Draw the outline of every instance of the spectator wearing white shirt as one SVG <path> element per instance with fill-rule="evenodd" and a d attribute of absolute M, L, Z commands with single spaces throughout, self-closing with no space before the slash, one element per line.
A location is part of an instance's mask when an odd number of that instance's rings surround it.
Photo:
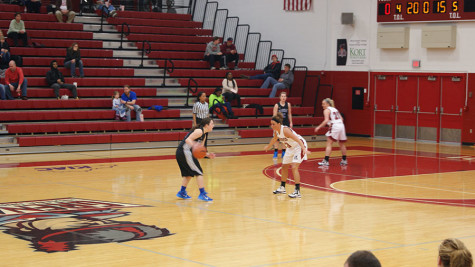
<path fill-rule="evenodd" d="M 241 108 L 241 98 L 239 94 L 238 93 L 238 87 L 236 82 L 231 72 L 227 72 L 226 75 L 225 79 L 222 81 L 223 95 L 225 97 L 226 101 L 230 103 L 235 99 L 237 100 L 237 106 Z"/>

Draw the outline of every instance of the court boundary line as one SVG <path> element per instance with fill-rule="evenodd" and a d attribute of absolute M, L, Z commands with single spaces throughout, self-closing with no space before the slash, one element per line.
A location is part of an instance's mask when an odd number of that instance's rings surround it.
<path fill-rule="evenodd" d="M 433 204 L 460 207 L 475 207 L 475 204 L 447 202 L 438 201 L 434 199 L 412 198 L 391 197 L 387 196 L 364 194 L 337 189 L 332 185 L 344 181 L 338 181 L 330 184 L 330 188 L 310 184 L 301 182 L 300 184 L 315 189 L 333 193 L 338 193 L 362 197 L 367 197 L 380 199 L 394 201 L 412 202 L 426 204 Z M 299 170 L 303 171 L 324 174 L 330 174 L 351 177 L 361 178 L 360 180 L 364 180 L 373 181 L 373 179 L 388 178 L 394 178 L 407 176 L 426 175 L 448 174 L 453 173 L 466 172 L 475 171 L 475 170 L 465 170 L 445 172 L 439 172 L 420 174 L 413 174 L 393 176 L 377 177 L 364 177 L 356 175 L 335 173 L 331 172 L 325 172 L 330 168 L 323 168 L 319 167 L 321 171 L 301 169 Z M 378 152 L 384 154 L 370 155 L 373 156 L 409 156 L 414 157 L 418 155 L 409 155 L 392 153 Z M 263 174 L 272 180 L 277 181 L 278 177 L 272 177 L 265 172 L 276 166 L 271 164 L 263 169 Z M 450 160 L 451 159 L 424 156 L 417 156 L 436 159 Z M 282 167 L 275 168 L 275 172 L 281 177 L 280 171 Z M 463 199 L 446 199 L 450 201 L 465 200 Z M 318 158 L 313 158 L 305 161 L 313 161 L 318 160 Z M 286 179 L 295 183 L 294 179 L 289 177 Z M 365 157 L 369 155 L 358 155 L 353 157 Z M 405 185 L 409 187 L 412 185 Z M 474 192 L 469 194 L 475 194 Z"/>
<path fill-rule="evenodd" d="M 50 166 L 55 166 L 77 164 L 89 164 L 102 163 L 123 162 L 144 161 L 163 160 L 174 159 L 175 155 L 171 154 L 152 156 L 122 157 L 110 158 L 86 154 L 83 152 L 77 152 L 81 155 L 87 155 L 94 158 L 86 159 L 78 159 L 59 161 L 61 160 L 53 161 L 43 161 L 4 163 L 0 163 L 0 168 L 16 168 L 27 167 Z M 418 151 L 392 148 L 378 147 L 362 145 L 356 145 L 354 146 L 347 146 L 347 150 L 364 151 L 375 153 L 383 153 L 386 155 L 413 156 L 440 159 L 443 157 L 437 157 L 425 155 L 419 155 L 416 153 L 428 153 L 447 156 L 470 156 L 472 155 L 457 154 L 448 154 L 437 152 Z M 260 150 L 247 150 L 249 151 L 233 152 L 234 153 L 225 152 L 217 153 L 217 156 L 222 157 L 250 156 L 267 154 L 272 155 L 272 153 Z M 325 147 L 310 148 L 310 152 L 325 152 Z M 333 151 L 339 151 L 339 147 L 334 147 Z M 379 149 L 383 151 L 375 151 L 375 149 Z M 407 153 L 411 152 L 414 154 L 404 154 Z M 322 156 L 317 158 L 323 158 Z"/>
<path fill-rule="evenodd" d="M 404 184 L 400 184 L 382 181 L 378 181 L 377 179 L 388 178 L 392 178 L 392 176 L 387 176 L 389 177 L 383 177 L 371 178 L 363 179 L 370 182 L 377 183 L 407 187 L 411 187 L 415 188 L 431 190 L 440 191 L 450 192 L 452 193 L 471 194 L 475 195 L 475 192 L 466 192 L 451 190 L 439 188 L 433 188 L 424 186 L 412 185 Z M 350 181 L 346 180 L 344 181 L 339 181 L 335 182 L 330 185 L 334 190 L 346 192 L 345 190 L 339 189 L 334 187 L 334 185 L 341 183 L 348 182 Z M 459 172 L 461 171 L 455 171 L 457 172 L 436 173 L 431 174 L 413 175 L 406 175 L 409 176 L 418 176 L 438 174 L 450 174 Z M 461 200 L 459 199 L 452 199 L 455 200 Z M 475 172 L 474 170 L 470 170 L 474 172 Z M 350 180 L 353 181 L 357 181 L 355 180 Z"/>

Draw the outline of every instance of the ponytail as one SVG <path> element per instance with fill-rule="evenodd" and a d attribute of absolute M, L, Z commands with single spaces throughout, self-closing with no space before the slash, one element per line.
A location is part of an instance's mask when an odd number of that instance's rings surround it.
<path fill-rule="evenodd" d="M 459 249 L 452 252 L 450 256 L 450 267 L 472 267 L 473 262 L 472 261 L 472 256 L 470 252 L 466 249 L 463 250 Z"/>
<path fill-rule="evenodd" d="M 472 267 L 473 263 L 472 256 L 470 252 L 460 240 L 453 238 L 449 238 L 451 239 L 446 239 L 440 244 L 439 249 L 439 255 L 441 263 L 445 267 Z"/>

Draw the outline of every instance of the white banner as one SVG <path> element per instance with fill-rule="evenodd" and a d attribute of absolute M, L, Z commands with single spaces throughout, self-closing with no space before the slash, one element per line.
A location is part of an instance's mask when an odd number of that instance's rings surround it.
<path fill-rule="evenodd" d="M 369 63 L 368 56 L 369 58 L 368 40 L 349 40 L 348 45 L 347 60 L 347 64 L 345 65 L 352 66 L 357 66 L 368 65 Z"/>

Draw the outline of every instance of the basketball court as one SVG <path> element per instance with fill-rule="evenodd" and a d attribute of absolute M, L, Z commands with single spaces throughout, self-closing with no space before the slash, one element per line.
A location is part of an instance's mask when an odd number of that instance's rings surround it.
<path fill-rule="evenodd" d="M 217 154 L 216 159 L 200 159 L 205 175 L 206 189 L 214 202 L 196 200 L 199 192 L 193 180 L 188 188 L 192 200 L 181 200 L 175 196 L 182 182 L 173 149 L 17 155 L 0 157 L 0 236 L 2 263 L 8 266 L 190 266 L 342 266 L 348 256 L 356 250 L 366 249 L 374 252 L 384 266 L 435 266 L 439 242 L 448 237 L 460 238 L 469 248 L 475 247 L 475 236 L 472 230 L 475 220 L 475 152 L 473 147 L 364 138 L 351 138 L 348 143 L 348 167 L 339 166 L 339 151 L 335 148 L 328 168 L 318 168 L 317 162 L 323 158 L 325 142 L 308 142 L 312 154 L 300 167 L 303 188 L 301 199 L 291 199 L 286 195 L 275 195 L 271 192 L 279 186 L 280 160 L 272 161 L 272 152 L 262 152 L 263 145 L 219 146 L 208 149 Z M 293 184 L 288 182 L 287 193 L 293 192 Z"/>

